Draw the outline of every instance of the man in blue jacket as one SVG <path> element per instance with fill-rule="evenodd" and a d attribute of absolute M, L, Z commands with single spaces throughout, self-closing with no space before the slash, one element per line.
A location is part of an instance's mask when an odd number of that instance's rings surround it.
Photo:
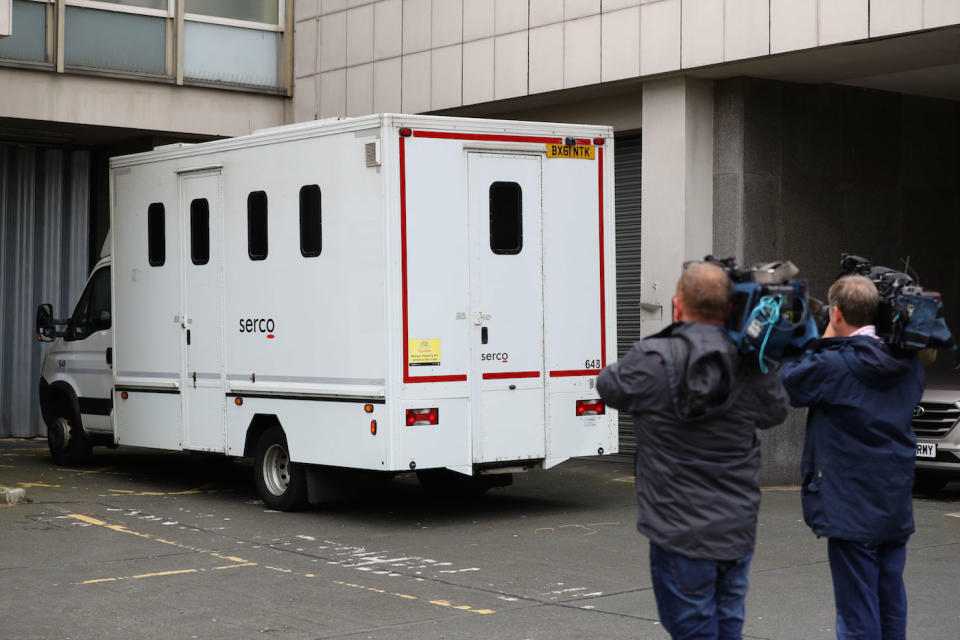
<path fill-rule="evenodd" d="M 837 616 L 836 627 L 839 640 L 901 640 L 905 638 L 907 605 L 902 575 L 905 563 L 907 538 L 914 532 L 911 491 L 914 473 L 916 442 L 911 425 L 912 411 L 922 396 L 925 376 L 917 357 L 896 355 L 876 336 L 875 323 L 879 297 L 873 282 L 862 276 L 843 276 L 829 290 L 830 322 L 819 345 L 803 358 L 783 366 L 781 378 L 794 406 L 809 408 L 802 466 L 802 500 L 804 519 L 818 537 L 827 537 Z"/>
<path fill-rule="evenodd" d="M 750 561 L 754 550 L 759 502 L 760 449 L 756 429 L 778 425 L 786 417 L 789 401 L 775 373 L 765 375 L 748 370 L 723 326 L 731 306 L 731 285 L 724 271 L 712 263 L 693 263 L 684 270 L 674 298 L 674 323 L 660 333 L 637 342 L 623 359 L 603 369 L 597 380 L 598 393 L 610 406 L 633 414 L 637 449 L 635 470 L 638 507 L 638 530 L 650 540 L 650 569 L 660 620 L 675 640 L 740 640 Z"/>

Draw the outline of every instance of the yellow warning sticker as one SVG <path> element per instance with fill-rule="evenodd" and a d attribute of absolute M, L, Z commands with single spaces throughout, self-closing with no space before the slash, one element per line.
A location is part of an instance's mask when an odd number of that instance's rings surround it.
<path fill-rule="evenodd" d="M 441 363 L 441 339 L 408 339 L 408 364 L 411 366 L 435 366 Z"/>
<path fill-rule="evenodd" d="M 595 146 L 589 145 L 575 145 L 553 144 L 546 144 L 546 154 L 548 158 L 582 159 L 595 160 Z"/>

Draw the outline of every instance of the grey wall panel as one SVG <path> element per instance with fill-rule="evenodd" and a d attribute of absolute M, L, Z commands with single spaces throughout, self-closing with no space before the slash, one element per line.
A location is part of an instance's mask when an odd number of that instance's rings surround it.
<path fill-rule="evenodd" d="M 0 306 L 0 429 L 0 437 L 27 437 L 46 434 L 39 415 L 37 388 L 45 346 L 36 341 L 33 334 L 36 306 L 43 302 L 52 302 L 56 316 L 66 316 L 81 289 L 88 269 L 88 240 L 90 188 L 90 158 L 87 152 L 0 145 Z"/>
<path fill-rule="evenodd" d="M 960 263 L 955 254 L 960 228 L 960 102 L 834 85 L 810 85 L 737 77 L 715 83 L 714 252 L 722 257 L 732 255 L 745 264 L 790 258 L 809 281 L 812 295 L 822 299 L 838 273 L 841 252 L 860 254 L 888 267 L 903 268 L 907 257 L 926 287 L 942 292 L 947 320 L 956 336 L 960 331 Z M 799 484 L 806 411 L 794 410 L 784 425 L 761 433 L 763 466 L 761 484 Z M 936 366 L 928 369 L 928 383 L 943 376 L 956 377 L 953 354 L 941 353 Z"/>
<path fill-rule="evenodd" d="M 641 193 L 642 189 L 641 162 L 641 135 L 616 137 L 615 159 L 616 244 L 617 258 L 617 311 L 618 357 L 625 355 L 635 341 L 640 340 L 640 311 L 639 307 L 641 291 L 640 268 L 641 236 Z M 632 417 L 628 414 L 620 414 L 620 453 L 632 454 L 635 450 Z"/>

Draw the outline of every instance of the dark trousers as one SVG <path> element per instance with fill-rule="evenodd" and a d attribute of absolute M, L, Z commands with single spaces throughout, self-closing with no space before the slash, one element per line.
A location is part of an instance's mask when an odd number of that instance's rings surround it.
<path fill-rule="evenodd" d="M 660 621 L 674 640 L 741 640 L 749 570 L 752 553 L 736 561 L 699 560 L 668 552 L 651 542 L 650 547 L 650 570 Z"/>
<path fill-rule="evenodd" d="M 834 588 L 837 615 L 836 622 L 838 640 L 904 640 L 906 636 L 907 600 L 902 576 L 906 558 L 906 538 L 900 540 L 877 543 L 866 543 L 829 539 L 828 554 Z"/>

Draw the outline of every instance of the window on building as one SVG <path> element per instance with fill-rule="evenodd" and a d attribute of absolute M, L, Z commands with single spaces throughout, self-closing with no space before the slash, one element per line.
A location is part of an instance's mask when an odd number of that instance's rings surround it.
<path fill-rule="evenodd" d="M 13 0 L 12 5 L 12 16 L 13 22 L 11 35 L 0 37 L 0 58 L 18 61 L 37 62 L 48 62 L 46 47 L 47 15 L 45 4 L 36 2 L 28 2 L 24 0 Z"/>
<path fill-rule="evenodd" d="M 223 82 L 256 88 L 275 89 L 282 88 L 285 82 L 283 71 L 283 33 L 281 3 L 276 0 L 186 0 L 185 7 L 183 73 L 187 80 L 200 83 Z"/>
<path fill-rule="evenodd" d="M 194 265 L 206 265 L 209 261 L 210 251 L 209 206 L 207 199 L 202 198 L 193 200 L 190 205 L 191 247 L 191 258 Z"/>
<path fill-rule="evenodd" d="M 154 203 L 149 205 L 148 210 L 148 254 L 149 264 L 154 267 L 161 266 L 165 263 L 165 211 L 163 203 Z"/>
<path fill-rule="evenodd" d="M 155 9 L 147 3 L 107 3 L 101 7 L 116 5 L 116 9 L 72 5 L 67 3 L 64 22 L 64 61 L 67 66 L 93 70 L 122 71 L 142 74 L 167 75 L 167 44 L 168 14 L 166 5 L 159 10 Z"/>
<path fill-rule="evenodd" d="M 169 9 L 169 5 L 168 0 L 97 0 L 95 1 L 119 5 L 126 7 L 131 7 L 151 9 L 167 12 Z"/>
<path fill-rule="evenodd" d="M 490 226 L 490 245 L 493 253 L 500 255 L 512 255 L 519 254 L 522 249 L 522 193 L 520 185 L 514 182 L 494 182 L 489 190 Z"/>
<path fill-rule="evenodd" d="M 321 192 L 318 185 L 308 185 L 300 188 L 300 246 L 301 254 L 305 257 L 315 257 L 320 255 L 322 248 L 321 201 Z"/>
<path fill-rule="evenodd" d="M 82 340 L 96 332 L 111 329 L 111 306 L 110 267 L 104 267 L 95 272 L 91 277 L 82 295 L 78 302 L 66 331 L 66 340 Z"/>
<path fill-rule="evenodd" d="M 248 254 L 251 260 L 264 260 L 268 255 L 267 194 L 263 191 L 250 192 L 247 199 Z"/>
<path fill-rule="evenodd" d="M 185 13 L 236 20 L 278 25 L 280 17 L 280 3 L 275 0 L 185 0 Z"/>

